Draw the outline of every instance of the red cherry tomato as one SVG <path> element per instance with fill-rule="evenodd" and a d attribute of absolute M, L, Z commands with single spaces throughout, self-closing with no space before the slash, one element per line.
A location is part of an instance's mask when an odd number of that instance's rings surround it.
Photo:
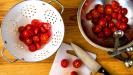
<path fill-rule="evenodd" d="M 97 19 L 92 19 L 91 22 L 95 25 L 97 25 L 99 20 Z"/>
<path fill-rule="evenodd" d="M 122 8 L 122 11 L 121 11 L 123 15 L 125 15 L 129 12 L 128 11 L 126 8 Z"/>
<path fill-rule="evenodd" d="M 122 8 L 123 7 L 119 6 L 113 10 L 115 11 L 113 12 L 117 13 L 121 13 L 122 9 Z"/>
<path fill-rule="evenodd" d="M 35 35 L 38 34 L 39 30 L 39 28 L 36 28 L 33 30 Z"/>
<path fill-rule="evenodd" d="M 117 29 L 120 29 L 121 22 L 119 21 L 115 23 L 117 24 L 116 25 Z"/>
<path fill-rule="evenodd" d="M 77 75 L 79 74 L 75 71 L 73 71 L 69 74 L 72 75 Z"/>
<path fill-rule="evenodd" d="M 47 30 L 42 26 L 41 28 L 40 26 L 40 31 L 43 33 L 47 32 Z"/>
<path fill-rule="evenodd" d="M 104 6 L 100 4 L 98 4 L 95 6 L 96 10 L 100 13 L 103 13 L 104 11 Z"/>
<path fill-rule="evenodd" d="M 19 35 L 19 40 L 24 41 L 25 40 L 25 36 L 24 38 L 22 34 Z"/>
<path fill-rule="evenodd" d="M 30 33 L 28 30 L 24 30 L 22 33 L 22 36 L 26 38 L 30 37 L 31 34 Z"/>
<path fill-rule="evenodd" d="M 109 15 L 112 14 L 113 11 L 111 5 L 107 4 L 109 5 L 105 5 L 105 13 Z"/>
<path fill-rule="evenodd" d="M 26 30 L 31 30 L 32 29 L 32 25 L 30 24 L 28 24 L 25 26 Z"/>
<path fill-rule="evenodd" d="M 41 27 L 42 26 L 44 22 L 40 22 L 38 25 L 38 27 Z"/>
<path fill-rule="evenodd" d="M 40 34 L 40 39 L 42 44 L 46 44 L 48 40 L 48 35 L 44 34 Z"/>
<path fill-rule="evenodd" d="M 121 20 L 123 16 L 121 13 L 119 13 L 117 19 L 117 20 L 121 21 Z"/>
<path fill-rule="evenodd" d="M 34 27 L 36 27 L 40 24 L 40 20 L 37 19 L 33 19 L 31 23 Z"/>
<path fill-rule="evenodd" d="M 101 32 L 102 28 L 100 25 L 97 25 L 93 27 L 93 31 L 94 33 L 98 33 Z"/>
<path fill-rule="evenodd" d="M 86 19 L 89 20 L 93 19 L 92 18 L 92 14 L 91 13 L 87 13 L 86 15 Z"/>
<path fill-rule="evenodd" d="M 106 15 L 105 17 L 107 21 L 111 21 L 112 19 L 112 17 L 110 15 Z"/>
<path fill-rule="evenodd" d="M 104 38 L 104 34 L 105 33 L 102 32 L 98 33 L 98 38 Z"/>
<path fill-rule="evenodd" d="M 26 40 L 24 41 L 26 45 L 31 45 L 33 41 L 31 40 L 33 39 L 26 38 L 28 39 L 24 39 Z"/>
<path fill-rule="evenodd" d="M 113 19 L 117 19 L 118 18 L 118 14 L 116 13 L 112 13 L 112 17 Z"/>
<path fill-rule="evenodd" d="M 24 30 L 26 28 L 24 26 L 20 26 L 18 29 L 18 30 L 21 34 Z"/>
<path fill-rule="evenodd" d="M 123 17 L 121 20 L 122 22 L 127 23 L 128 23 L 128 18 L 127 17 Z"/>
<path fill-rule="evenodd" d="M 33 41 L 35 42 L 39 42 L 40 40 L 40 38 L 39 37 L 35 35 L 34 37 L 33 35 Z"/>
<path fill-rule="evenodd" d="M 105 18 L 101 18 L 99 21 L 99 25 L 103 27 L 107 26 L 106 25 L 106 19 Z"/>
<path fill-rule="evenodd" d="M 91 13 L 93 18 L 94 18 L 94 19 L 99 17 L 100 15 L 99 11 L 98 13 L 96 9 L 93 9 Z"/>
<path fill-rule="evenodd" d="M 79 59 L 77 59 L 73 61 L 73 67 L 78 68 L 82 65 L 82 61 Z"/>
<path fill-rule="evenodd" d="M 35 44 L 37 50 L 41 49 L 41 44 L 37 43 L 36 43 Z"/>
<path fill-rule="evenodd" d="M 124 31 L 127 30 L 127 24 L 126 23 L 121 23 L 120 28 L 120 29 Z"/>
<path fill-rule="evenodd" d="M 32 44 L 28 46 L 30 51 L 33 52 L 37 51 L 36 50 L 36 46 L 33 44 Z"/>
<path fill-rule="evenodd" d="M 48 23 L 43 23 L 43 27 L 47 30 L 50 30 L 51 29 L 51 25 Z"/>
<path fill-rule="evenodd" d="M 112 30 L 113 34 L 117 29 L 118 28 L 114 27 L 110 29 Z"/>
<path fill-rule="evenodd" d="M 45 34 L 49 37 L 52 35 L 51 31 L 49 31 Z"/>
<path fill-rule="evenodd" d="M 112 1 L 112 7 L 113 9 L 117 9 L 119 5 L 120 4 L 116 1 Z"/>
<path fill-rule="evenodd" d="M 108 25 L 109 25 L 109 28 L 113 28 L 115 25 L 113 21 L 110 21 Z"/>
<path fill-rule="evenodd" d="M 64 68 L 68 67 L 69 63 L 68 59 L 64 59 L 62 60 L 61 61 L 61 66 Z"/>
<path fill-rule="evenodd" d="M 111 35 L 111 30 L 110 29 L 106 27 L 107 28 L 104 28 L 103 32 L 104 30 L 104 34 L 106 37 L 110 37 Z"/>

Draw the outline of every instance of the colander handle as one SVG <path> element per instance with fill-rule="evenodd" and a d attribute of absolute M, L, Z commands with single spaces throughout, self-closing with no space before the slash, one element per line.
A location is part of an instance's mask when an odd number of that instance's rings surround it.
<path fill-rule="evenodd" d="M 2 58 L 8 62 L 9 63 L 13 63 L 17 61 L 18 60 L 20 59 L 17 59 L 13 60 L 13 61 L 9 59 L 3 54 L 5 50 L 5 47 L 4 47 L 1 52 Z"/>
<path fill-rule="evenodd" d="M 60 4 L 60 6 L 62 9 L 60 13 L 62 14 L 64 10 L 64 6 L 57 0 L 52 0 L 48 3 L 51 4 L 53 2 L 57 3 L 59 6 Z"/>

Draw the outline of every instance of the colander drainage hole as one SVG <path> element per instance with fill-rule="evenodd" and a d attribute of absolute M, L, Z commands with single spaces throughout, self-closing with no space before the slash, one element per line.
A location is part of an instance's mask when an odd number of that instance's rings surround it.
<path fill-rule="evenodd" d="M 3 42 L 6 44 L 7 44 L 7 41 Z"/>
<path fill-rule="evenodd" d="M 26 59 L 22 58 L 20 59 L 24 61 Z"/>
<path fill-rule="evenodd" d="M 43 2 L 42 5 L 45 5 Z"/>

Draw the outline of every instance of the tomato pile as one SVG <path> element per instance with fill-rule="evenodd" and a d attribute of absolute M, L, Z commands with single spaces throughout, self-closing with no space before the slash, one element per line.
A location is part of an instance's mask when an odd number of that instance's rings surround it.
<path fill-rule="evenodd" d="M 86 18 L 87 20 L 91 20 L 91 21 L 93 25 L 92 30 L 97 36 L 97 37 L 102 38 L 106 38 L 111 37 L 113 33 L 117 30 L 119 30 L 126 31 L 128 27 L 128 17 L 127 19 L 126 15 L 128 12 L 127 8 L 124 8 L 121 6 L 120 5 L 117 1 L 113 1 L 111 4 L 101 5 L 102 4 L 97 4 L 94 9 L 93 9 L 88 13 L 86 14 Z"/>
<path fill-rule="evenodd" d="M 74 68 L 78 68 L 82 66 L 82 61 L 79 59 L 75 59 L 72 63 L 72 64 Z M 63 68 L 67 68 L 69 65 L 70 64 L 68 59 L 64 59 L 61 61 L 61 65 Z M 69 74 L 72 75 L 77 75 L 79 74 L 75 71 L 73 71 Z"/>
<path fill-rule="evenodd" d="M 42 48 L 41 47 L 47 43 L 51 36 L 51 25 L 49 23 L 41 22 L 41 21 L 37 19 L 33 19 L 31 23 L 32 24 L 28 24 L 24 26 L 20 26 L 18 29 L 19 34 L 19 38 L 27 47 L 28 45 L 29 51 L 33 52 L 38 50 Z"/>

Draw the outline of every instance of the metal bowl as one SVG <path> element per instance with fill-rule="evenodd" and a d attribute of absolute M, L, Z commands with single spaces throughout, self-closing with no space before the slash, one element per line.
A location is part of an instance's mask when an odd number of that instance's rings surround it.
<path fill-rule="evenodd" d="M 77 18 L 80 31 L 87 42 L 94 46 L 95 47 L 105 50 L 110 51 L 112 51 L 114 46 L 114 39 L 115 38 L 111 37 L 107 39 L 103 39 L 99 38 L 92 32 L 92 28 L 93 24 L 90 21 L 86 20 L 86 15 L 90 10 L 94 8 L 96 4 L 104 4 L 102 5 L 109 3 L 113 1 L 114 0 L 86 0 L 82 2 L 80 7 L 79 8 L 77 15 Z M 124 34 L 125 34 L 124 37 L 123 36 L 120 40 L 120 45 L 118 49 L 119 50 L 127 47 L 131 45 L 132 44 L 133 34 L 132 36 L 133 30 L 133 13 L 132 15 L 133 9 L 133 0 L 115 0 L 119 2 L 121 6 L 127 8 L 128 10 L 128 14 L 126 15 L 128 18 L 128 24 L 129 26 L 127 30 Z"/>

